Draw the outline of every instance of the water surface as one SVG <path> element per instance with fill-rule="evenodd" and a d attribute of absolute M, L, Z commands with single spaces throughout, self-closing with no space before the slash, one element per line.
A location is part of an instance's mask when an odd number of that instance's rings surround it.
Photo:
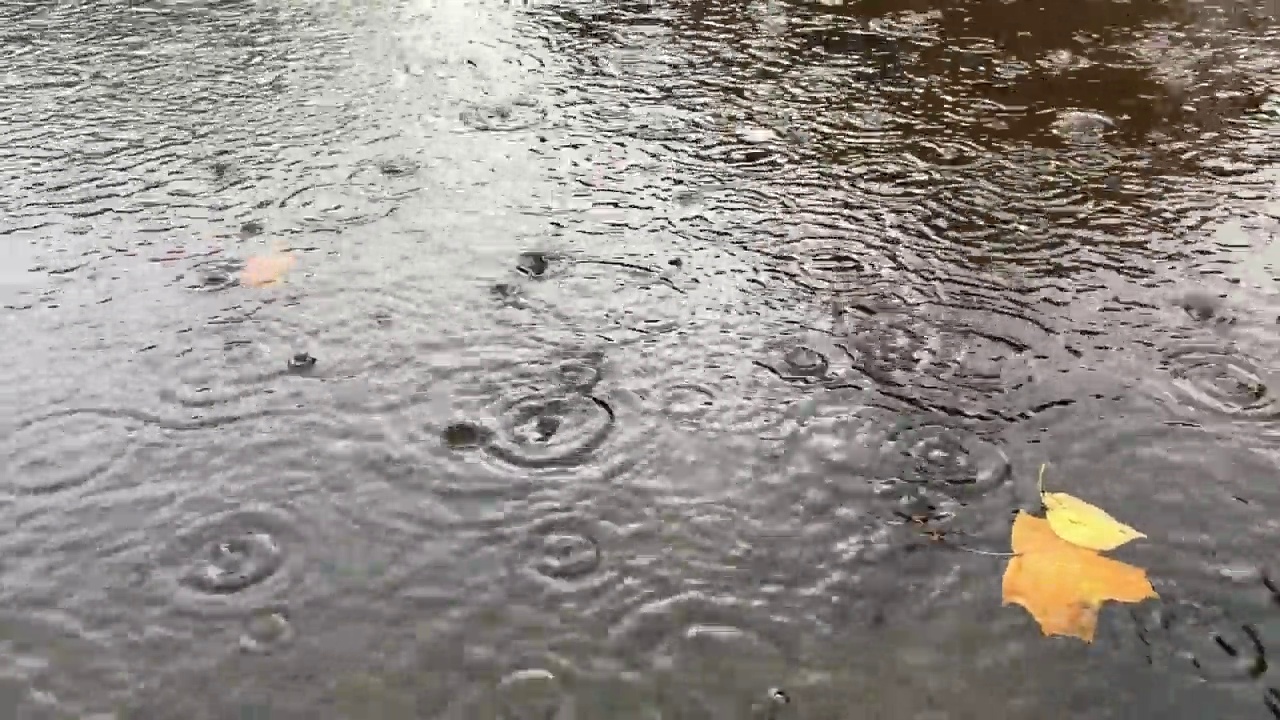
<path fill-rule="evenodd" d="M 0 363 L 0 440 L 9 468 L 0 484 L 0 702 L 16 718 L 505 718 L 1280 718 L 1280 679 L 1265 663 L 1280 634 L 1280 594 L 1267 571 L 1280 537 L 1274 359 L 1280 346 L 1274 248 L 1280 38 L 1264 4 L 1153 2 L 497 2 L 493 0 L 11 2 L 0 11 L 5 99 L 0 102 Z M 1097 502 L 1150 536 L 1116 554 L 1149 570 L 1162 601 L 1104 610 L 1095 643 L 1044 638 L 1025 611 L 999 604 L 1004 559 L 954 549 L 1006 550 L 1013 511 L 1036 508 L 1035 470 L 1046 461 L 1057 487 Z M 246 263 L 284 253 L 295 259 L 284 282 L 260 288 L 241 281 Z"/>

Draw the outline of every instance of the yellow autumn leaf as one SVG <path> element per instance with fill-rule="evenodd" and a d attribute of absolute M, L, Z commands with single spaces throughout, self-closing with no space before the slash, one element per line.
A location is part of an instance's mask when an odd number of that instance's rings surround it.
<path fill-rule="evenodd" d="M 1023 607 L 1036 619 L 1045 635 L 1073 636 L 1092 643 L 1096 628 L 1098 613 L 1103 603 L 1109 600 L 1133 604 L 1149 598 L 1159 598 L 1143 569 L 1105 557 L 1092 550 L 1075 545 L 1059 537 L 1048 521 L 1020 511 L 1013 524 L 1011 542 L 1015 556 L 1010 561 L 1003 578 L 1002 597 L 1004 605 L 1017 604 Z"/>
<path fill-rule="evenodd" d="M 1146 537 L 1146 535 L 1118 521 L 1102 509 L 1066 493 L 1058 492 L 1045 492 L 1043 488 L 1044 463 L 1040 467 L 1038 484 L 1041 500 L 1046 509 L 1046 518 L 1053 530 L 1063 539 L 1082 547 L 1100 551 L 1109 551 L 1133 540 Z"/>

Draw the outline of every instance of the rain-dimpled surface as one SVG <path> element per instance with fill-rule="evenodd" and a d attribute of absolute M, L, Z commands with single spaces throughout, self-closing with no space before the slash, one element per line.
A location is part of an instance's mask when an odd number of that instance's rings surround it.
<path fill-rule="evenodd" d="M 1280 38 L 1267 3 L 757 0 L 748 2 L 419 0 L 17 1 L 0 4 L 0 360 L 7 372 L 0 397 L 0 716 L 184 720 L 697 718 L 701 720 L 1280 717 L 1280 681 L 1269 654 L 1280 641 L 1276 364 L 1280 341 L 1274 274 L 1280 122 Z M 1149 569 L 1164 602 L 1105 609 L 1094 646 L 1044 639 L 1024 611 L 999 606 L 1000 557 L 955 551 L 922 531 L 986 553 L 1006 550 L 1011 512 L 1034 506 L 1035 469 L 1047 460 L 1055 488 L 1084 496 L 1149 534 L 1120 555 Z"/>

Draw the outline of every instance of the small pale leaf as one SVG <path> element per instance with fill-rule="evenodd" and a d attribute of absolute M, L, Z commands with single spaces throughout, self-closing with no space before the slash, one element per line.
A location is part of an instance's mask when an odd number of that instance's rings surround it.
<path fill-rule="evenodd" d="M 1053 530 L 1064 540 L 1085 548 L 1101 551 L 1109 551 L 1133 540 L 1146 537 L 1146 535 L 1118 521 L 1101 509 L 1065 492 L 1042 493 L 1042 501 L 1046 509 L 1046 518 Z"/>
<path fill-rule="evenodd" d="M 293 266 L 295 259 L 292 254 L 277 252 L 270 255 L 249 257 L 246 262 L 241 274 L 241 284 L 251 287 L 265 287 L 279 283 Z"/>
<path fill-rule="evenodd" d="M 1051 528 L 1063 539 L 1082 547 L 1100 551 L 1108 551 L 1133 540 L 1147 537 L 1142 533 L 1118 521 L 1101 509 L 1066 493 L 1044 491 L 1044 472 L 1047 465 L 1041 464 L 1038 476 L 1038 489 L 1042 502 L 1046 509 L 1046 517 Z"/>

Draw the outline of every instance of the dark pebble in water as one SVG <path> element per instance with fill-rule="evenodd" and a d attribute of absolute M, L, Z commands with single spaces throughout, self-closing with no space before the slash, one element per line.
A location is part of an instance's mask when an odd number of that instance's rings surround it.
<path fill-rule="evenodd" d="M 264 225 L 260 222 L 256 221 L 249 221 L 242 224 L 240 228 L 240 233 L 242 236 L 249 237 L 258 235 L 262 233 L 264 229 Z"/>
<path fill-rule="evenodd" d="M 457 449 L 472 448 L 483 444 L 488 435 L 488 431 L 484 428 L 471 423 L 462 422 L 451 424 L 445 428 L 442 434 L 443 440 L 450 448 Z"/>
<path fill-rule="evenodd" d="M 518 270 L 525 275 L 532 278 L 538 278 L 545 275 L 550 265 L 549 257 L 546 254 L 538 252 L 526 252 L 520 254 L 517 263 Z"/>
<path fill-rule="evenodd" d="M 814 349 L 804 346 L 799 346 L 787 352 L 783 359 L 787 368 L 793 375 L 814 377 L 825 374 L 829 365 L 827 357 Z"/>
<path fill-rule="evenodd" d="M 262 532 L 250 532 L 211 545 L 208 550 L 208 558 L 183 579 L 183 584 L 208 594 L 231 594 L 239 592 L 264 581 L 276 573 L 283 563 L 283 552 L 270 535 Z"/>
<path fill-rule="evenodd" d="M 301 352 L 293 355 L 288 362 L 288 370 L 295 372 L 300 372 L 311 369 L 315 366 L 317 361 L 315 357 L 305 352 Z"/>

